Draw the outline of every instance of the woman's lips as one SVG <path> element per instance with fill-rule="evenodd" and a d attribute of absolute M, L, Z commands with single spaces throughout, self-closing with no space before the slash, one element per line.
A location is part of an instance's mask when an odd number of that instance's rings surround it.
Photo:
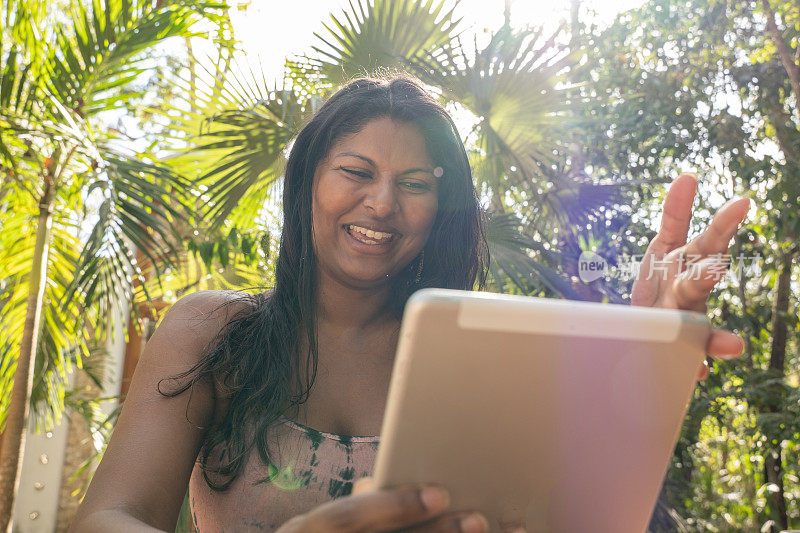
<path fill-rule="evenodd" d="M 394 234 L 388 240 L 381 242 L 370 238 L 356 231 L 350 229 L 349 225 L 342 227 L 347 236 L 347 239 L 356 250 L 362 253 L 373 254 L 379 254 L 384 253 L 393 247 L 401 236 Z"/>
<path fill-rule="evenodd" d="M 370 244 L 387 242 L 399 236 L 398 232 L 389 228 L 380 228 L 382 229 L 372 228 L 356 224 L 345 224 L 345 229 L 357 239 Z"/>

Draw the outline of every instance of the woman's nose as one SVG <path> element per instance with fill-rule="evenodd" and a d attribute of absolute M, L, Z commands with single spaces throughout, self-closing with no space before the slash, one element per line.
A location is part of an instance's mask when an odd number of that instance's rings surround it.
<path fill-rule="evenodd" d="M 372 210 L 377 218 L 387 218 L 396 210 L 397 204 L 396 191 L 394 185 L 394 180 L 387 177 L 385 178 L 377 178 L 368 186 L 365 194 L 364 205 Z"/>

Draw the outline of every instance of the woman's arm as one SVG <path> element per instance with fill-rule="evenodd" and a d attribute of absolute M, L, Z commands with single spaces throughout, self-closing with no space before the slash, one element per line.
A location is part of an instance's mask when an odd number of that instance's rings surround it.
<path fill-rule="evenodd" d="M 219 307 L 231 299 L 231 293 L 220 291 L 203 291 L 183 297 L 172 306 L 146 346 L 135 371 L 131 386 L 103 459 L 99 465 L 71 527 L 70 532 L 93 532 L 174 530 L 189 480 L 206 428 L 224 414 L 223 405 L 215 405 L 214 385 L 209 382 L 197 382 L 192 393 L 188 391 L 175 397 L 164 397 L 158 390 L 158 382 L 189 369 L 198 362 L 203 350 L 236 310 L 229 306 Z M 161 390 L 170 390 L 172 382 L 164 381 Z"/>
<path fill-rule="evenodd" d="M 70 529 L 71 533 L 94 533 L 174 531 L 189 479 L 205 432 L 196 426 L 207 427 L 224 416 L 226 405 L 211 383 L 197 383 L 189 401 L 189 391 L 169 399 L 157 391 L 158 382 L 189 369 L 198 362 L 204 348 L 239 308 L 229 306 L 218 308 L 232 297 L 223 291 L 206 291 L 186 296 L 172 306 L 146 347 L 137 367 L 121 413 L 108 447 Z M 396 489 L 370 492 L 343 498 L 323 505 L 288 522 L 279 531 L 289 533 L 311 531 L 338 533 L 405 528 L 409 531 L 479 533 L 489 529 L 483 516 L 471 512 L 442 513 L 448 506 L 449 499 L 439 487 L 402 487 Z M 162 384 L 169 391 L 169 381 Z"/>

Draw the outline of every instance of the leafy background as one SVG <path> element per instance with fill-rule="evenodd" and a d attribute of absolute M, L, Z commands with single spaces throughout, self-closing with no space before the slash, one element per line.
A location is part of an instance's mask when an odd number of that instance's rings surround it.
<path fill-rule="evenodd" d="M 798 4 L 790 1 L 651 0 L 601 26 L 574 0 L 571 19 L 556 28 L 518 27 L 510 17 L 479 43 L 455 15 L 453 2 L 433 0 L 356 0 L 344 11 L 322 17 L 308 55 L 287 57 L 284 78 L 276 83 L 248 66 L 233 32 L 229 9 L 248 9 L 240 4 L 122 0 L 57 2 L 3 0 L 0 59 L 0 421 L 6 421 L 28 304 L 43 200 L 50 204 L 47 267 L 29 403 L 39 431 L 53 427 L 65 413 L 83 416 L 100 444 L 77 470 L 90 474 L 113 427 L 116 400 L 96 396 L 105 378 L 113 310 L 121 302 L 133 312 L 129 327 L 143 331 L 167 304 L 188 292 L 204 288 L 269 286 L 280 227 L 281 175 L 288 143 L 323 101 L 351 76 L 380 69 L 403 69 L 420 77 L 467 126 L 462 131 L 490 225 L 491 291 L 619 303 L 630 300 L 630 281 L 622 275 L 626 261 L 641 252 L 654 231 L 666 185 L 684 168 L 698 171 L 701 189 L 691 230 L 698 233 L 721 203 L 732 195 L 750 195 L 758 205 L 734 241 L 734 257 L 746 256 L 756 268 L 736 268 L 711 297 L 713 323 L 742 333 L 748 346 L 739 360 L 713 363 L 712 376 L 698 385 L 650 527 L 651 531 L 773 531 L 800 526 L 798 499 L 798 269 L 800 116 L 793 79 L 800 31 Z M 585 284 L 577 274 L 578 256 L 591 249 L 607 260 L 613 274 Z M 85 375 L 95 388 L 70 384 L 70 373 Z M 194 52 L 200 39 L 213 44 L 211 56 Z M 792 53 L 788 64 L 780 56 L 782 47 Z M 177 530 L 189 528 L 184 512 Z"/>

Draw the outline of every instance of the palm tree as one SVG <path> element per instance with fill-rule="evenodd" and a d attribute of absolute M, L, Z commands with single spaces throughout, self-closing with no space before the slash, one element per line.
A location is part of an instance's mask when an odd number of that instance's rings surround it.
<path fill-rule="evenodd" d="M 269 90 L 256 75 L 240 76 L 229 84 L 238 88 L 222 98 L 209 91 L 193 91 L 211 95 L 195 105 L 210 126 L 207 139 L 197 136 L 184 157 L 200 170 L 198 176 L 209 181 L 208 208 L 222 215 L 239 212 L 233 206 L 242 201 L 254 207 L 266 198 L 266 185 L 277 181 L 283 150 L 301 116 L 290 112 L 308 113 L 315 99 L 323 99 L 352 77 L 380 70 L 405 69 L 440 91 L 443 104 L 459 107 L 473 115 L 475 126 L 465 137 L 479 187 L 491 203 L 488 211 L 492 277 L 495 289 L 582 299 L 572 280 L 556 272 L 566 260 L 554 245 L 562 235 L 576 232 L 575 221 L 584 221 L 615 201 L 618 185 L 598 185 L 585 178 L 585 174 L 556 165 L 564 160 L 576 123 L 569 120 L 571 111 L 566 72 L 577 63 L 576 56 L 558 41 L 564 29 L 546 35 L 539 29 L 513 31 L 507 23 L 491 36 L 488 46 L 470 51 L 462 44 L 463 26 L 454 16 L 455 4 L 443 0 L 358 0 L 344 13 L 331 15 L 317 36 L 312 55 L 288 60 L 283 87 Z M 195 158 L 214 149 L 216 157 Z M 252 207 L 239 222 L 253 218 Z M 192 128 L 197 131 L 200 120 L 192 118 Z"/>
<path fill-rule="evenodd" d="M 132 82 L 153 65 L 146 52 L 170 37 L 191 35 L 198 20 L 227 16 L 216 4 L 139 0 L 96 0 L 89 5 L 75 1 L 64 11 L 43 0 L 3 0 L 0 40 L 0 266 L 0 320 L 4 326 L 0 335 L 0 422 L 4 425 L 0 455 L 0 530 L 9 528 L 19 473 L 30 404 L 43 400 L 42 424 L 49 425 L 60 419 L 67 395 L 67 372 L 74 366 L 91 366 L 91 353 L 108 334 L 110 307 L 130 293 L 134 282 L 144 274 L 136 259 L 137 249 L 153 264 L 169 265 L 175 262 L 179 240 L 172 228 L 173 222 L 186 219 L 191 210 L 188 202 L 190 183 L 172 171 L 122 147 L 121 136 L 103 126 L 105 120 L 121 114 L 140 97 Z"/>

